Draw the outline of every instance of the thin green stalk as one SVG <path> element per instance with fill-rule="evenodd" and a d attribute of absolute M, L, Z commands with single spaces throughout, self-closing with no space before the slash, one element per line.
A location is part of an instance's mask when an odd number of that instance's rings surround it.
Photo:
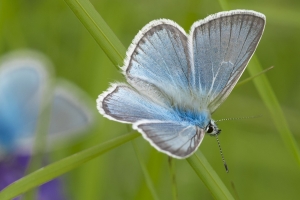
<path fill-rule="evenodd" d="M 203 182 L 209 190 L 214 197 L 216 199 L 221 200 L 230 199 L 234 199 L 230 192 L 229 191 L 224 184 L 210 165 L 204 156 L 199 150 L 197 153 L 190 157 L 186 159 L 198 176 Z"/>
<path fill-rule="evenodd" d="M 44 156 L 45 149 L 47 145 L 47 138 L 49 127 L 50 120 L 51 116 L 51 110 L 53 95 L 53 89 L 54 85 L 52 81 L 52 74 L 49 73 L 49 76 L 47 81 L 45 90 L 43 94 L 42 101 L 42 105 L 40 106 L 40 110 L 38 122 L 33 147 L 33 156 L 31 156 L 29 164 L 26 170 L 26 174 L 32 173 L 34 171 L 38 169 L 42 166 L 42 163 Z M 24 194 L 23 199 L 26 200 L 30 200 L 35 198 L 37 191 L 34 189 Z"/>
<path fill-rule="evenodd" d="M 132 141 L 132 142 L 134 149 L 135 152 L 140 165 L 148 188 L 149 189 L 153 199 L 155 200 L 159 200 L 159 198 L 156 191 L 153 183 L 150 176 L 146 166 L 145 165 L 142 160 L 142 157 L 136 144 L 135 141 Z"/>
<path fill-rule="evenodd" d="M 230 8 L 227 2 L 228 1 L 222 0 L 218 0 L 219 3 L 222 9 L 226 11 L 226 10 L 230 10 Z"/>
<path fill-rule="evenodd" d="M 123 60 L 125 56 L 126 50 L 122 44 L 110 28 L 95 9 L 93 5 L 87 0 L 64 0 L 74 13 L 81 22 L 90 33 L 112 62 L 116 67 L 123 64 Z"/>
<path fill-rule="evenodd" d="M 275 68 L 272 66 L 268 68 L 264 70 L 263 70 L 260 72 L 254 75 L 243 80 L 238 82 L 238 84 L 234 87 L 238 87 L 246 83 L 259 76 L 260 76 L 260 75 L 265 73 L 271 69 Z"/>
<path fill-rule="evenodd" d="M 33 188 L 38 186 L 59 176 L 74 169 L 91 160 L 110 150 L 119 146 L 141 135 L 137 132 L 133 132 L 119 137 L 106 142 L 95 146 L 75 154 L 49 165 L 34 172 L 22 178 L 3 189 L 0 193 L 0 200 L 6 200 L 11 199 Z"/>
<path fill-rule="evenodd" d="M 260 77 L 253 80 L 255 86 L 266 106 L 268 108 L 272 118 L 275 126 L 279 132 L 283 141 L 290 152 L 293 155 L 297 162 L 300 167 L 300 152 L 294 137 L 289 129 L 287 122 L 283 113 L 282 109 L 270 84 L 266 76 L 264 74 L 260 76 Z M 251 62 L 249 63 L 248 70 L 251 75 L 255 74 L 260 71 L 262 70 L 262 68 L 256 56 L 253 56 Z"/>
<path fill-rule="evenodd" d="M 172 194 L 173 200 L 178 200 L 178 196 L 177 187 L 176 179 L 175 164 L 174 159 L 172 157 L 168 156 L 168 160 L 170 171 L 172 186 Z"/>

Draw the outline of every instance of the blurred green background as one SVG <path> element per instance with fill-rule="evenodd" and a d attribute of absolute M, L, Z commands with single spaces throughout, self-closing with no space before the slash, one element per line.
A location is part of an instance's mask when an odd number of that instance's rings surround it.
<path fill-rule="evenodd" d="M 251 81 L 236 88 L 225 102 L 213 115 L 214 119 L 260 115 L 260 118 L 221 122 L 218 127 L 222 129 L 222 133 L 219 137 L 225 158 L 231 173 L 226 174 L 215 138 L 206 136 L 199 149 L 206 157 L 232 194 L 237 193 L 240 199 L 298 199 L 300 195 L 300 170 L 295 160 L 284 145 L 267 109 Z M 123 81 L 123 77 L 63 0 L 0 0 L 0 54 L 22 48 L 28 48 L 40 51 L 49 57 L 56 68 L 56 75 L 71 80 L 84 90 L 94 99 L 108 87 L 110 82 Z M 265 32 L 257 49 L 256 54 L 263 68 L 276 67 L 266 74 L 279 101 L 291 130 L 299 145 L 300 142 L 300 89 L 300 0 L 232 0 L 227 2 L 232 9 L 249 9 L 265 13 L 267 20 Z M 129 142 L 65 175 L 67 188 L 70 198 L 78 200 L 111 199 L 152 199 L 132 144 Z M 165 18 L 175 21 L 187 31 L 195 21 L 222 10 L 217 0 L 154 0 L 150 1 L 132 0 L 93 0 L 92 3 L 126 48 L 139 30 L 151 20 Z M 142 156 L 142 161 L 146 164 L 160 199 L 172 199 L 170 170 L 168 166 L 167 156 L 159 153 L 140 137 L 135 140 Z M 129 132 L 128 126 L 105 119 L 99 113 L 97 127 L 85 139 L 69 148 L 52 153 L 52 161 L 58 160 L 66 156 Z M 187 162 L 183 160 L 175 160 L 179 199 L 214 199 L 210 193 Z M 249 77 L 247 69 L 240 80 Z"/>

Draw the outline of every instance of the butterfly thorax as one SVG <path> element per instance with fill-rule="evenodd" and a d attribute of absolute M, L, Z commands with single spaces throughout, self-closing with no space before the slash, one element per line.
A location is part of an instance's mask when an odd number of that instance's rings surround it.
<path fill-rule="evenodd" d="M 177 113 L 179 118 L 184 122 L 189 123 L 187 124 L 193 125 L 205 130 L 205 132 L 211 135 L 217 135 L 219 134 L 221 130 L 219 129 L 218 128 L 213 119 L 211 119 L 211 116 L 209 111 L 205 110 L 200 110 L 202 111 L 190 109 L 183 108 L 177 107 L 175 109 Z"/>

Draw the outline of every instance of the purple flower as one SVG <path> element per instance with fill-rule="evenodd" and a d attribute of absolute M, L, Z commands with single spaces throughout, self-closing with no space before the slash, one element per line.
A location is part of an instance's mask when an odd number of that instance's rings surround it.
<path fill-rule="evenodd" d="M 14 155 L 16 156 L 11 156 L 1 161 L 0 162 L 0 190 L 4 189 L 5 187 L 24 176 L 30 160 L 30 156 L 26 156 Z M 63 181 L 60 177 L 56 179 L 52 180 L 42 185 L 38 188 L 37 195 L 37 200 L 64 200 L 66 199 L 66 195 L 64 194 Z M 20 200 L 20 197 L 17 197 L 16 200 Z"/>

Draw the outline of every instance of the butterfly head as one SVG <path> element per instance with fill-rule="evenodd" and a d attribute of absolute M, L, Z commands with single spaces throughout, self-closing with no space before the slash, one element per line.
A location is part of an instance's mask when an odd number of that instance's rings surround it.
<path fill-rule="evenodd" d="M 221 131 L 222 130 L 218 128 L 216 124 L 213 120 L 209 120 L 211 121 L 209 122 L 205 129 L 205 132 L 212 136 L 219 135 Z"/>

